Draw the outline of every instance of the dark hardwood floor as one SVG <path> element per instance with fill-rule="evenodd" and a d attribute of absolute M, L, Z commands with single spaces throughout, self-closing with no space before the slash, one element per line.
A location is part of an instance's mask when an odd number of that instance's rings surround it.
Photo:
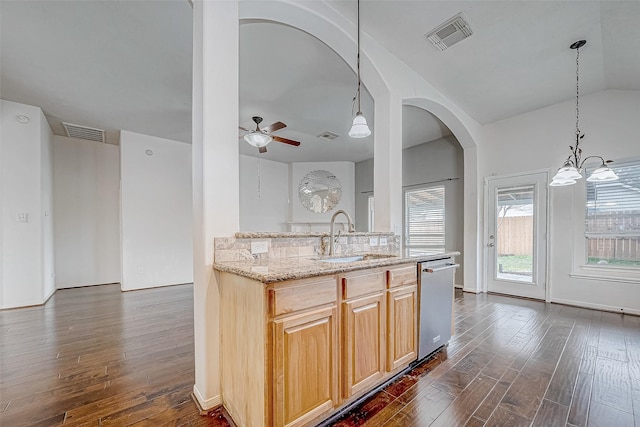
<path fill-rule="evenodd" d="M 447 348 L 391 384 L 337 422 L 335 426 L 583 426 L 640 427 L 640 318 L 493 295 L 456 294 L 456 334 Z M 192 300 L 192 285 L 121 293 L 118 284 L 58 291 L 46 306 L 0 311 L 0 425 L 4 427 L 61 425 L 138 426 L 229 426 L 219 410 L 200 417 L 190 397 L 194 378 Z"/>

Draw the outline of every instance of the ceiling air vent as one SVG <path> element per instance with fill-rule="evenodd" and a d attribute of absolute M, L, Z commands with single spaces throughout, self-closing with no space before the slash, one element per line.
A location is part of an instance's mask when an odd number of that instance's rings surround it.
<path fill-rule="evenodd" d="M 105 131 L 100 129 L 93 128 L 62 122 L 62 124 L 68 137 L 76 138 L 100 142 L 106 142 L 105 137 Z"/>
<path fill-rule="evenodd" d="M 448 48 L 466 38 L 472 35 L 472 31 L 468 24 L 460 14 L 455 16 L 425 35 L 428 40 L 436 46 L 439 50 L 443 51 Z"/>
<path fill-rule="evenodd" d="M 339 135 L 335 133 L 328 131 L 326 131 L 317 136 L 320 139 L 328 141 L 334 140 L 339 137 Z"/>

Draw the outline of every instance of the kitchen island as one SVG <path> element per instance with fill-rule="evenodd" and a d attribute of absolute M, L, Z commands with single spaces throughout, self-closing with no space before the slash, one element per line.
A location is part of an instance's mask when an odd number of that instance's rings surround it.
<path fill-rule="evenodd" d="M 343 408 L 402 371 L 417 358 L 417 263 L 445 255 L 456 256 L 457 252 L 406 257 L 390 253 L 359 253 L 348 251 L 341 261 L 315 254 L 305 254 L 292 257 L 265 256 L 258 259 L 243 259 L 214 262 L 221 295 L 221 344 L 223 404 L 238 426 L 286 426 L 313 425 Z"/>

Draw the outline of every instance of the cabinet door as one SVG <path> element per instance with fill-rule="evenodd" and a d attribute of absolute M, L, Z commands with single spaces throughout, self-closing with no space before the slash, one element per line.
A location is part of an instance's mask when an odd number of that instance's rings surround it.
<path fill-rule="evenodd" d="M 321 308 L 273 321 L 274 376 L 274 426 L 294 426 L 303 424 L 338 405 L 338 348 L 337 311 L 335 307 Z"/>
<path fill-rule="evenodd" d="M 384 292 L 344 302 L 342 306 L 342 318 L 343 322 L 342 329 L 343 377 L 342 397 L 345 399 L 363 390 L 368 389 L 382 378 L 384 374 L 385 331 L 384 316 Z"/>
<path fill-rule="evenodd" d="M 387 370 L 391 371 L 404 366 L 417 358 L 417 286 L 409 286 L 407 287 L 395 288 L 388 291 L 388 299 L 387 303 L 388 309 L 387 325 L 388 329 L 387 364 Z"/>

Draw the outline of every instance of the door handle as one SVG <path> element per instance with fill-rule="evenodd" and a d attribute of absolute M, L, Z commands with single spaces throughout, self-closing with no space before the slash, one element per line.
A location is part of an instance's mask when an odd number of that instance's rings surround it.
<path fill-rule="evenodd" d="M 492 242 L 490 243 L 489 244 L 488 242 L 487 247 L 493 247 L 496 245 Z"/>
<path fill-rule="evenodd" d="M 451 264 L 449 263 L 442 267 L 436 268 L 426 268 L 422 270 L 423 272 L 430 273 L 434 273 L 454 268 L 458 268 L 461 266 L 458 264 Z"/>

